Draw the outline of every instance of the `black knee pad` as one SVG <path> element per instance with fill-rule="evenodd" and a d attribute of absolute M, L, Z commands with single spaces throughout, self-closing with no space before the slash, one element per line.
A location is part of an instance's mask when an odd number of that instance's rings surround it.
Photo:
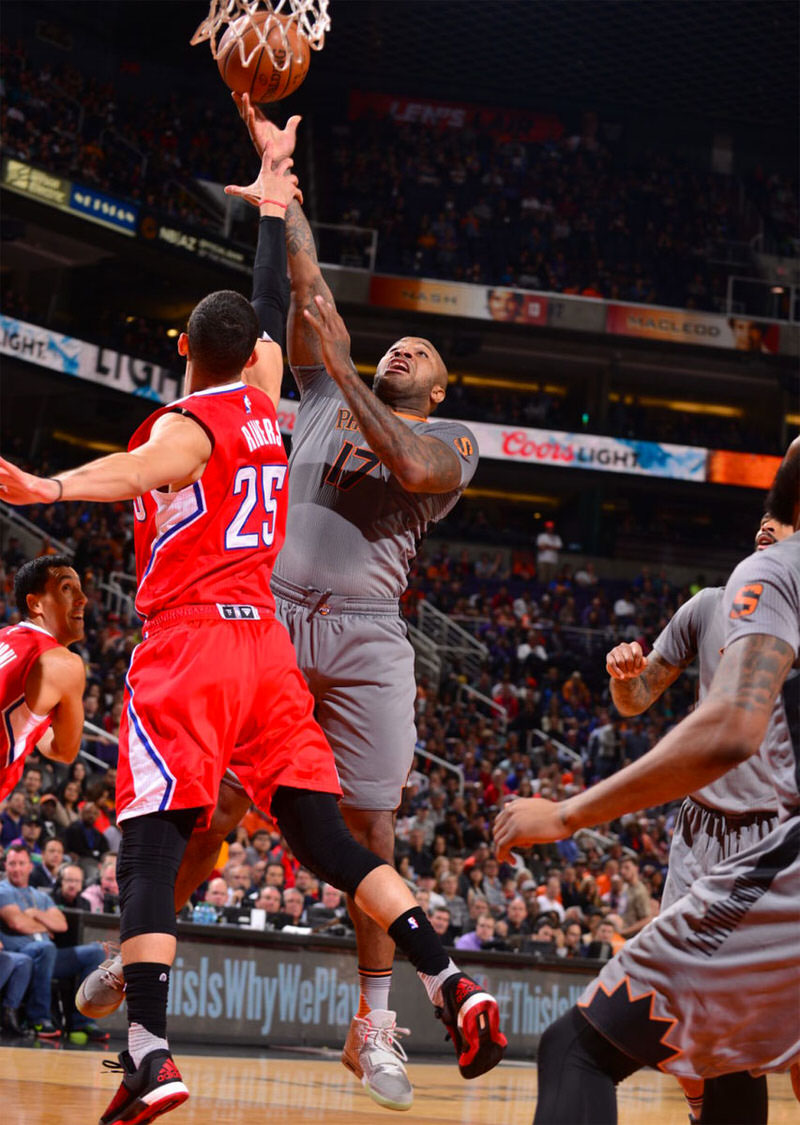
<path fill-rule="evenodd" d="M 385 862 L 354 840 L 342 817 L 336 798 L 331 794 L 285 787 L 279 787 L 272 801 L 271 811 L 296 858 L 319 878 L 352 896 L 365 876 Z"/>
<path fill-rule="evenodd" d="M 577 1061 L 588 1069 L 596 1069 L 609 1077 L 615 1085 L 641 1068 L 641 1064 L 623 1052 L 591 1025 L 578 1007 L 574 1006 L 545 1030 L 538 1048 L 538 1058 L 540 1066 L 547 1066 L 549 1062 L 562 1063 L 568 1053 Z"/>
<path fill-rule="evenodd" d="M 193 809 L 148 814 L 123 821 L 122 840 L 117 868 L 121 912 L 120 937 L 122 941 L 144 933 L 161 933 L 176 934 L 174 892 L 177 873 L 199 812 Z"/>

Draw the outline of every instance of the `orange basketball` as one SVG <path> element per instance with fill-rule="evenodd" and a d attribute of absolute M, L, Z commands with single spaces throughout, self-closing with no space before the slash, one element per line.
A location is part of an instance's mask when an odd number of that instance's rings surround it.
<path fill-rule="evenodd" d="M 306 77 L 310 61 L 310 49 L 306 40 L 298 34 L 296 20 L 261 10 L 249 18 L 243 17 L 231 24 L 219 42 L 217 62 L 221 76 L 230 89 L 240 94 L 247 93 L 254 104 L 281 100 L 295 91 Z M 292 55 L 283 69 L 273 64 L 266 47 L 259 47 L 246 67 L 242 65 L 239 40 L 243 40 L 245 58 L 258 43 L 258 36 L 250 22 L 261 25 L 269 20 L 273 25 L 266 38 L 279 65 L 285 61 L 287 53 L 284 47 L 278 20 L 284 27 Z"/>

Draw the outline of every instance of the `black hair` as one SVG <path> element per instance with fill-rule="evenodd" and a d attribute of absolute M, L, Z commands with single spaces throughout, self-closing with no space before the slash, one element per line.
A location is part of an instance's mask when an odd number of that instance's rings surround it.
<path fill-rule="evenodd" d="M 217 382 L 229 381 L 239 376 L 255 347 L 259 334 L 258 318 L 250 302 L 238 292 L 227 290 L 212 292 L 197 304 L 189 318 L 187 328 L 190 356 L 200 370 Z"/>
<path fill-rule="evenodd" d="M 796 439 L 789 448 L 777 471 L 765 503 L 765 511 L 780 523 L 793 525 L 796 506 L 800 497 L 800 440 Z"/>
<path fill-rule="evenodd" d="M 52 569 L 73 568 L 73 561 L 65 555 L 44 555 L 29 561 L 21 566 L 15 576 L 14 585 L 14 596 L 17 609 L 23 618 L 29 618 L 29 610 L 27 604 L 27 595 L 32 594 L 43 594 Z"/>

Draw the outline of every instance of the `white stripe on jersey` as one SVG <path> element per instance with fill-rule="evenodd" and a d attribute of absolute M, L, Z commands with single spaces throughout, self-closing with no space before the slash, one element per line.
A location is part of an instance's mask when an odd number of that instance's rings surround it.
<path fill-rule="evenodd" d="M 135 656 L 139 646 L 132 653 L 130 670 L 126 680 L 129 696 L 127 711 L 128 725 L 128 755 L 135 796 L 133 801 L 119 816 L 120 821 L 130 817 L 168 809 L 175 787 L 176 779 L 156 747 L 135 709 L 133 688 L 130 680 Z"/>
<path fill-rule="evenodd" d="M 142 586 L 153 565 L 157 553 L 169 539 L 177 535 L 189 525 L 207 513 L 207 508 L 201 479 L 175 493 L 163 493 L 155 490 L 150 493 L 156 504 L 158 510 L 154 519 L 159 535 L 152 541 L 150 558 L 141 580 L 140 587 Z"/>
<path fill-rule="evenodd" d="M 35 728 L 42 723 L 47 716 L 41 716 L 31 711 L 27 704 L 23 695 L 7 707 L 2 713 L 3 724 L 8 740 L 8 749 L 4 768 L 8 768 L 27 751 L 30 737 Z"/>

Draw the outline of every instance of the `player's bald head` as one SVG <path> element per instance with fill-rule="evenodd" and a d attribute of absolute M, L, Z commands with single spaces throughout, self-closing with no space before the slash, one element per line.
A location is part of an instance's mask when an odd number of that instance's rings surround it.
<path fill-rule="evenodd" d="M 773 515 L 779 522 L 792 525 L 796 530 L 800 530 L 800 437 L 798 437 L 790 445 L 777 471 L 765 503 L 765 510 Z"/>

